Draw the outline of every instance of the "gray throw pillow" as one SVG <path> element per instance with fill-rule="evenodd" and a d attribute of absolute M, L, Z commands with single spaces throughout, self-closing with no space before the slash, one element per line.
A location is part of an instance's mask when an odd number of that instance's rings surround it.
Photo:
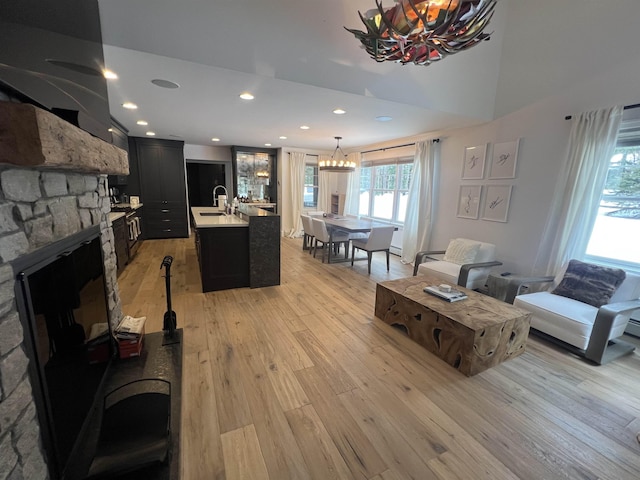
<path fill-rule="evenodd" d="M 599 266 L 575 260 L 570 260 L 563 278 L 559 285 L 553 290 L 552 294 L 563 296 L 569 298 L 597 307 L 607 304 L 614 293 L 624 280 L 626 275 L 624 270 Z"/>

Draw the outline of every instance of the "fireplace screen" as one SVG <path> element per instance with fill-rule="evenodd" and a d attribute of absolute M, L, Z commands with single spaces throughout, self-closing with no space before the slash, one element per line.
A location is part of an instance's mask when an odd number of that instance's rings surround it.
<path fill-rule="evenodd" d="M 82 438 L 84 423 L 92 409 L 113 351 L 105 291 L 104 268 L 99 235 L 82 240 L 72 245 L 51 245 L 32 254 L 34 263 L 20 270 L 18 286 L 21 306 L 21 316 L 25 325 L 25 342 L 31 362 L 31 375 L 48 463 L 53 477 L 60 477 L 73 460 L 76 442 Z M 28 262 L 30 255 L 20 262 Z"/>

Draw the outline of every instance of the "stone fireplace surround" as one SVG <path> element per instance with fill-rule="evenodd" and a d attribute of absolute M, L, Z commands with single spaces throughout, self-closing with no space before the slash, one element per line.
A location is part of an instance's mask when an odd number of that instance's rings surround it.
<path fill-rule="evenodd" d="M 24 345 L 23 331 L 14 294 L 15 280 L 11 262 L 16 259 L 92 226 L 99 225 L 105 268 L 105 276 L 110 324 L 115 325 L 122 315 L 117 283 L 113 232 L 108 217 L 110 209 L 106 174 L 125 175 L 129 173 L 126 152 L 91 135 L 47 112 L 31 105 L 0 101 L 0 479 L 48 479 L 48 471 L 40 437 L 40 429 L 28 371 L 28 359 Z"/>

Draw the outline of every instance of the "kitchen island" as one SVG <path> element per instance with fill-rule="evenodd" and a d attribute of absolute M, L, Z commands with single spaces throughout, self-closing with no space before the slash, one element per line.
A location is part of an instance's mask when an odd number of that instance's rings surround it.
<path fill-rule="evenodd" d="M 280 216 L 246 204 L 241 204 L 234 215 L 226 215 L 215 207 L 192 207 L 191 211 L 195 230 L 196 251 L 200 268 L 203 292 L 245 287 L 256 288 L 280 284 Z"/>

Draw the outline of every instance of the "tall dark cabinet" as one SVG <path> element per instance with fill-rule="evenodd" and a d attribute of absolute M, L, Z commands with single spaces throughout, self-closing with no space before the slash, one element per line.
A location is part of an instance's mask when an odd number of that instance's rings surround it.
<path fill-rule="evenodd" d="M 135 158 L 139 176 L 141 201 L 144 205 L 145 212 L 144 219 L 144 232 L 145 238 L 161 238 L 188 237 L 188 221 L 185 176 L 185 165 L 183 151 L 184 142 L 178 141 L 150 139 L 134 137 L 130 143 L 135 146 Z"/>

